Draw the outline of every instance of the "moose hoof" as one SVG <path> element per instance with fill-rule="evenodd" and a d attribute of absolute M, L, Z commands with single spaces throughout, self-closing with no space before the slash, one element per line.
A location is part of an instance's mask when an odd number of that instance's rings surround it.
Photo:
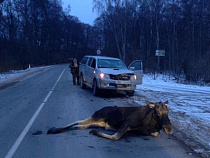
<path fill-rule="evenodd" d="M 53 127 L 54 128 L 50 128 L 47 133 L 48 134 L 54 134 L 58 133 L 58 132 L 57 128 Z"/>
<path fill-rule="evenodd" d="M 92 130 L 88 133 L 94 135 L 98 135 L 99 131 L 97 130 Z"/>
<path fill-rule="evenodd" d="M 160 133 L 159 132 L 155 132 L 150 134 L 152 135 L 152 136 L 156 138 L 160 137 Z"/>

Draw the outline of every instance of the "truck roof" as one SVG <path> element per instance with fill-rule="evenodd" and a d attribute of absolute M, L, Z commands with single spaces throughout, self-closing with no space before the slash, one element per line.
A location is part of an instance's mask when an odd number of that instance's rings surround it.
<path fill-rule="evenodd" d="M 112 57 L 102 56 L 97 56 L 87 55 L 84 57 L 92 57 L 96 59 L 110 59 L 115 60 L 119 60 L 121 59 Z"/>

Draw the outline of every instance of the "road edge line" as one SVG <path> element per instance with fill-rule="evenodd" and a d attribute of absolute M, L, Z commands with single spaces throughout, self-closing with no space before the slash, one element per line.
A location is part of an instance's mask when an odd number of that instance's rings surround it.
<path fill-rule="evenodd" d="M 16 151 L 26 135 L 29 130 L 33 124 L 38 115 L 42 109 L 52 93 L 57 84 L 61 78 L 66 69 L 66 67 L 61 74 L 55 83 L 53 87 L 49 92 L 43 101 L 40 105 L 39 107 L 34 114 L 26 126 L 17 139 L 13 145 L 10 149 L 8 153 L 6 154 L 5 158 L 12 158 Z"/>

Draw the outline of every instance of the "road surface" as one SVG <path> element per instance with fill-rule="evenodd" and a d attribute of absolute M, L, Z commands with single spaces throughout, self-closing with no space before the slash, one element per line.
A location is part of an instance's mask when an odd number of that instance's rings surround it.
<path fill-rule="evenodd" d="M 198 157 L 192 150 L 180 142 L 172 135 L 167 135 L 162 132 L 160 138 L 131 135 L 126 135 L 118 141 L 113 141 L 98 137 L 89 134 L 90 129 L 80 130 L 73 130 L 65 133 L 53 135 L 47 135 L 46 131 L 53 126 L 57 127 L 66 125 L 77 120 L 84 119 L 90 116 L 97 110 L 105 106 L 112 106 L 116 105 L 121 106 L 134 106 L 127 104 L 127 98 L 122 95 L 99 97 L 94 97 L 92 94 L 91 89 L 82 89 L 78 86 L 73 85 L 71 75 L 67 65 L 58 65 L 43 70 L 0 90 L 0 158 L 8 158 L 12 157 L 17 158 L 61 158 L 69 157 L 74 158 L 99 158 L 124 158 L 122 157 L 131 158 L 139 157 L 146 158 L 161 158 L 165 157 L 170 158 L 191 158 Z"/>

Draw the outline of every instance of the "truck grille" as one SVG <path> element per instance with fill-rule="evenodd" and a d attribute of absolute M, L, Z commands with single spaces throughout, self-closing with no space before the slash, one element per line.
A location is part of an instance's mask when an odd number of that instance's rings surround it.
<path fill-rule="evenodd" d="M 124 74 L 114 75 L 110 74 L 110 79 L 117 80 L 130 80 L 131 74 Z"/>
<path fill-rule="evenodd" d="M 120 84 L 110 83 L 109 86 L 111 87 L 120 88 L 124 88 L 131 87 L 131 84 Z"/>

